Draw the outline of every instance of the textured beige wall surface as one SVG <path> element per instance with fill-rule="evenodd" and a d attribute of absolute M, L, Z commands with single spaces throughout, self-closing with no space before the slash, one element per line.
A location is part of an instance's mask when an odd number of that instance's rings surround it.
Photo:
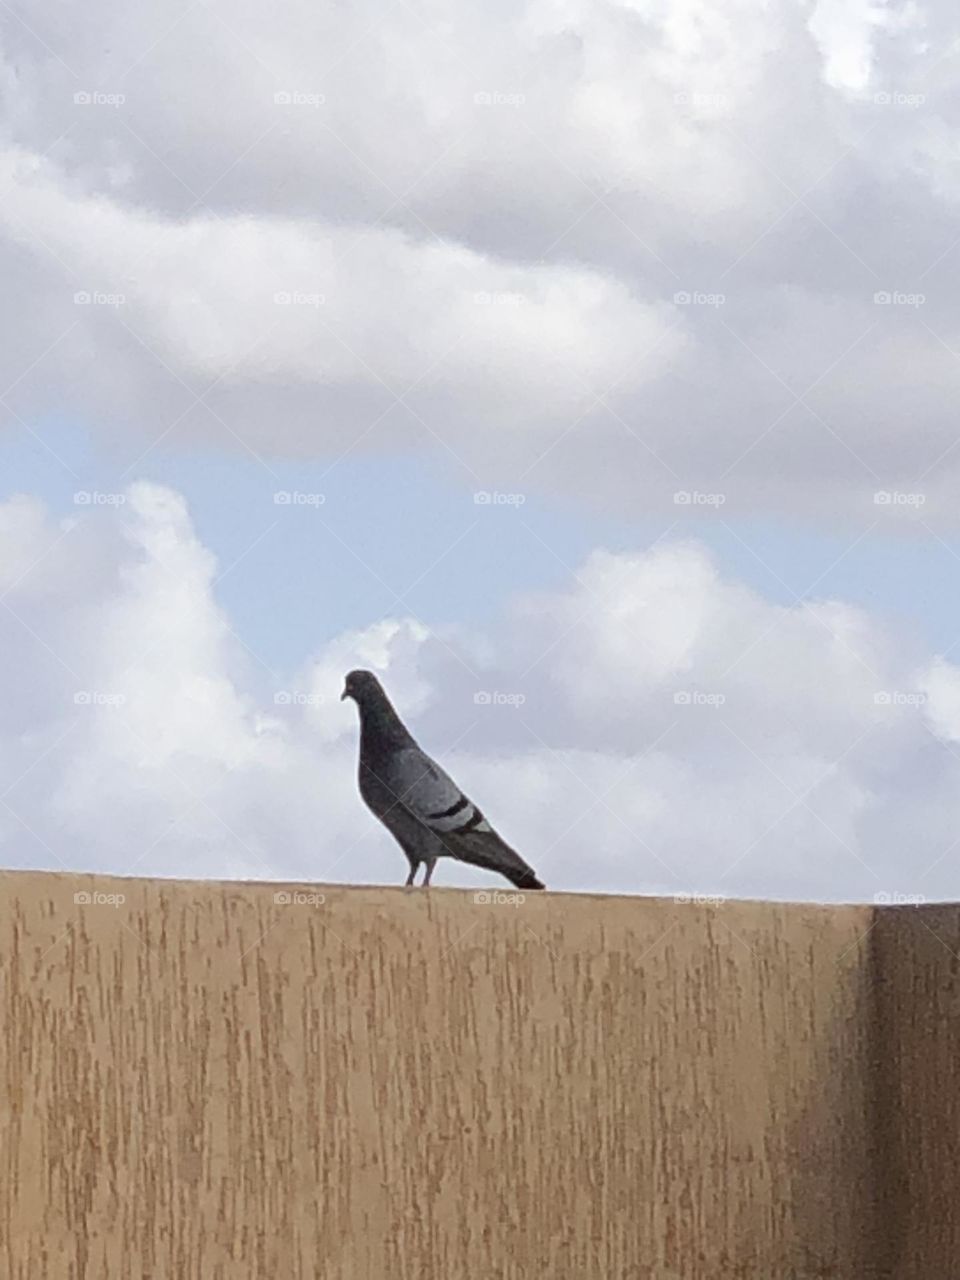
<path fill-rule="evenodd" d="M 880 1252 L 895 1280 L 951 1280 L 960 1275 L 960 908 L 954 905 L 931 905 L 914 908 L 891 908 L 880 911 L 871 938 L 874 949 L 873 977 L 877 1086 L 877 1130 L 883 1234 Z"/>
<path fill-rule="evenodd" d="M 540 1280 L 806 1280 L 887 1275 L 870 1250 L 890 1247 L 895 1229 L 923 1230 L 923 1211 L 898 1211 L 877 1194 L 879 1087 L 896 1090 L 899 1126 L 882 1135 L 880 1154 L 903 1164 L 909 1130 L 926 1104 L 926 1084 L 877 1063 L 877 1036 L 917 1020 L 915 996 L 940 986 L 943 956 L 914 931 L 921 992 L 897 976 L 880 994 L 872 978 L 878 946 L 872 909 L 739 903 L 713 907 L 638 898 L 529 893 L 521 904 L 475 901 L 473 892 L 128 880 L 35 873 L 0 875 L 0 1003 L 6 1051 L 0 1069 L 0 1272 L 11 1280 L 256 1277 L 345 1280 Z M 912 1046 L 918 1072 L 955 1072 L 957 1054 L 926 1043 L 923 1018 Z M 920 1172 L 916 1194 L 946 1197 L 939 1150 Z M 274 894 L 298 890 L 326 901 L 277 903 Z M 960 1273 L 956 1248 L 947 1269 L 922 1273 L 940 1279 Z M 960 947 L 955 911 L 950 946 Z"/>

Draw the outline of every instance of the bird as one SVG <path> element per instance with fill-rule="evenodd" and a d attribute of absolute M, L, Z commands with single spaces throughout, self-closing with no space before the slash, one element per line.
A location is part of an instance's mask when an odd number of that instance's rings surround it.
<path fill-rule="evenodd" d="M 538 890 L 546 888 L 531 867 L 501 838 L 474 803 L 461 790 L 451 777 L 419 746 L 399 716 L 376 675 L 368 670 L 352 670 L 346 675 L 341 701 L 350 697 L 357 705 L 360 722 L 358 779 L 361 798 L 399 843 L 411 865 L 406 887 L 412 886 L 421 862 L 426 865 L 421 887 L 429 886 L 437 859 L 446 856 L 501 874 L 519 889 Z"/>

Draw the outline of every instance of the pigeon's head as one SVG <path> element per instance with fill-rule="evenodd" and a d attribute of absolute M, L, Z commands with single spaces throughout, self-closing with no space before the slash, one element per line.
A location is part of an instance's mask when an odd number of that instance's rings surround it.
<path fill-rule="evenodd" d="M 341 701 L 347 698 L 352 698 L 361 706 L 370 699 L 372 695 L 382 694 L 382 688 L 378 679 L 371 671 L 359 669 L 351 671 L 346 675 L 344 687 L 341 697 Z"/>

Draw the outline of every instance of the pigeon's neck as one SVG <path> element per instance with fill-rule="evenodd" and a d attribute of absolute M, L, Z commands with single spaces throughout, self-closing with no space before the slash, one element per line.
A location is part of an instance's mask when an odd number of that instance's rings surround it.
<path fill-rule="evenodd" d="M 386 694 L 381 690 L 373 690 L 365 697 L 360 707 L 361 735 L 361 754 L 368 758 L 380 757 L 400 748 L 415 745 L 413 738 L 403 723 Z"/>

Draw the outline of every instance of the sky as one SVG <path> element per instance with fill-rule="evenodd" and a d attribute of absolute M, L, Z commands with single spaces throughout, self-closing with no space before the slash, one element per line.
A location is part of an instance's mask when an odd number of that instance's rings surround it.
<path fill-rule="evenodd" d="M 956 20 L 946 3 L 769 5 L 527 3 L 489 6 L 292 4 L 283 22 L 253 3 L 98 3 L 81 14 L 8 7 L 0 46 L 0 654 L 0 857 L 4 865 L 131 874 L 401 883 L 407 863 L 356 794 L 356 709 L 337 700 L 348 668 L 374 668 L 411 726 L 553 889 L 866 901 L 919 901 L 960 895 L 960 457 L 956 126 L 960 96 Z M 437 884 L 487 886 L 487 873 L 446 863 Z"/>

